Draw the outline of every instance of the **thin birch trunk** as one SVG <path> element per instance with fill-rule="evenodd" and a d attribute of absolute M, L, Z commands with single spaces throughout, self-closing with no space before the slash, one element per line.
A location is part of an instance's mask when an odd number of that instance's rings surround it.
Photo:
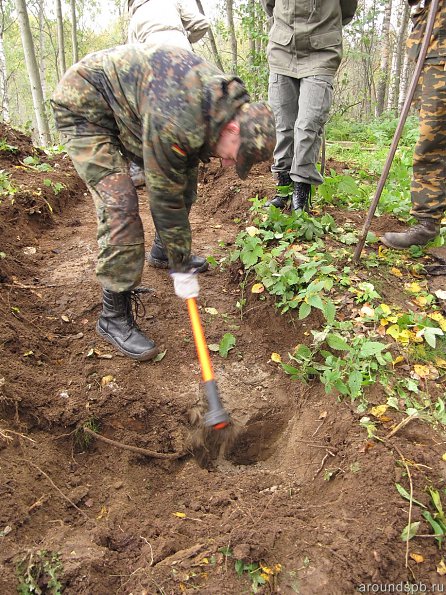
<path fill-rule="evenodd" d="M 26 0 L 15 0 L 25 60 L 27 70 L 30 83 L 34 110 L 38 130 L 39 144 L 44 145 L 50 144 L 51 138 L 48 122 L 45 111 L 43 94 L 39 69 L 36 57 L 34 45 L 30 27 L 26 4 Z"/>
<path fill-rule="evenodd" d="M 6 61 L 4 49 L 3 38 L 3 32 L 0 31 L 0 105 L 2 113 L 1 115 L 4 122 L 9 122 L 9 106 L 7 90 L 7 76 Z"/>
<path fill-rule="evenodd" d="M 231 73 L 236 75 L 238 68 L 238 60 L 237 51 L 238 53 L 233 13 L 233 0 L 226 0 L 226 5 L 228 26 L 230 38 L 231 48 Z"/>
<path fill-rule="evenodd" d="M 223 64 L 222 63 L 218 50 L 214 34 L 211 27 L 210 27 L 207 33 L 207 35 L 210 41 L 212 51 L 214 58 L 215 63 L 220 70 L 224 72 Z M 201 13 L 205 15 L 201 0 L 196 0 L 197 5 Z"/>
<path fill-rule="evenodd" d="M 71 10 L 71 29 L 72 49 L 73 63 L 78 62 L 79 58 L 78 50 L 77 31 L 77 20 L 76 11 L 75 0 L 70 0 Z"/>
<path fill-rule="evenodd" d="M 64 43 L 64 39 L 63 18 L 61 0 L 56 0 L 56 9 L 57 31 L 58 48 L 59 64 L 59 72 L 61 78 L 66 70 L 65 48 Z"/>
<path fill-rule="evenodd" d="M 390 26 L 392 7 L 392 1 L 388 0 L 386 3 L 383 23 L 382 38 L 381 60 L 381 64 L 377 90 L 376 112 L 376 116 L 380 117 L 384 110 L 385 101 L 389 77 L 389 62 Z"/>

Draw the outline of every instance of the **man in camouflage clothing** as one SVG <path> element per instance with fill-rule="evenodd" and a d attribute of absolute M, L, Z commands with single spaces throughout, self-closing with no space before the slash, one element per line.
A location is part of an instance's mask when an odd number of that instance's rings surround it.
<path fill-rule="evenodd" d="M 440 225 L 446 206 L 446 33 L 446 0 L 440 0 L 421 78 L 421 101 L 419 119 L 419 137 L 415 148 L 413 164 L 413 176 L 411 186 L 412 215 L 418 220 L 417 224 L 402 233 L 386 232 L 381 240 L 386 246 L 396 249 L 404 249 L 414 245 L 424 245 L 437 236 L 440 231 Z M 409 0 L 409 4 L 416 6 L 412 15 L 414 26 L 408 41 L 409 56 L 413 59 L 417 59 L 424 34 L 431 0 L 420 3 Z"/>
<path fill-rule="evenodd" d="M 151 211 L 156 229 L 166 250 L 176 295 L 184 299 L 198 296 L 199 290 L 197 276 L 191 266 L 191 232 L 187 212 L 196 197 L 196 186 L 191 181 L 199 161 L 207 162 L 211 156 L 221 157 L 223 165 L 235 164 L 238 175 L 244 180 L 253 164 L 270 158 L 275 144 L 275 126 L 271 110 L 265 103 L 250 103 L 244 84 L 237 77 L 222 74 L 217 68 L 187 50 L 170 47 L 147 47 L 143 45 L 127 45 L 90 54 L 68 70 L 54 92 L 52 102 L 57 128 L 61 132 L 68 152 L 79 175 L 87 184 L 93 196 L 97 214 L 99 251 L 96 272 L 103 289 L 103 309 L 97 325 L 98 333 L 129 357 L 139 360 L 151 359 L 158 353 L 154 342 L 146 337 L 136 325 L 132 314 L 131 301 L 134 288 L 140 283 L 144 264 L 144 237 L 135 188 L 129 176 L 128 165 L 130 160 L 139 162 L 144 168 Z"/>

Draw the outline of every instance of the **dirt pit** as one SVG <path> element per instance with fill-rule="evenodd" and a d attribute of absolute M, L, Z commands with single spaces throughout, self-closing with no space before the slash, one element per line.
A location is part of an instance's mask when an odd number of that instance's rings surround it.
<path fill-rule="evenodd" d="M 0 154 L 0 169 L 7 171 L 17 191 L 13 200 L 2 198 L 0 232 L 0 405 L 0 593 L 8 595 L 34 580 L 43 593 L 92 594 L 219 594 L 266 593 L 351 594 L 364 585 L 420 581 L 429 585 L 446 583 L 436 570 L 442 555 L 432 538 L 410 542 L 410 553 L 422 554 L 424 563 L 406 562 L 406 545 L 399 536 L 407 522 L 407 506 L 394 487 L 396 482 L 404 483 L 404 466 L 397 464 L 401 453 L 413 463 L 412 478 L 422 485 L 425 474 L 435 478 L 437 488 L 445 484 L 444 441 L 417 421 L 397 433 L 392 444 L 368 443 L 354 406 L 325 394 L 322 385 L 293 383 L 270 358 L 273 352 L 285 354 L 305 338 L 313 323 L 280 316 L 271 302 L 250 296 L 242 317 L 236 304 L 241 292 L 235 270 L 215 268 L 200 276 L 201 292 L 199 302 L 208 344 L 218 344 L 225 332 L 233 333 L 237 342 L 226 359 L 213 354 L 213 363 L 221 397 L 240 427 L 239 437 L 226 457 L 203 469 L 189 452 L 177 459 L 148 457 L 93 439 L 82 431 L 83 424 L 110 439 L 166 455 L 184 452 L 190 431 L 189 410 L 202 402 L 199 370 L 185 306 L 174 294 L 168 272 L 146 268 L 142 284 L 153 291 L 142 296 L 146 311 L 139 324 L 165 354 L 160 362 L 131 362 L 99 338 L 94 331 L 101 306 L 101 293 L 95 279 L 95 223 L 92 201 L 66 158 L 37 155 L 40 161 L 52 164 L 51 178 L 65 187 L 57 193 L 43 182 L 50 175 L 22 165 L 24 157 L 36 154 L 27 138 L 3 126 L 0 134 L 19 150 Z M 192 212 L 195 252 L 220 259 L 230 250 L 241 224 L 246 224 L 251 197 L 270 195 L 275 185 L 266 163 L 254 168 L 245 183 L 214 161 L 200 170 L 199 201 Z M 143 189 L 139 194 L 149 247 L 153 232 Z M 377 404 L 386 398 L 377 385 L 374 396 Z M 422 518 L 416 508 L 413 520 Z"/>

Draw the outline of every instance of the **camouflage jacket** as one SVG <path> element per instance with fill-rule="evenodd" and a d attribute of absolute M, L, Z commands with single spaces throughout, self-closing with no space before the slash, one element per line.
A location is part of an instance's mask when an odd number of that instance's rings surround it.
<path fill-rule="evenodd" d="M 440 0 L 426 57 L 427 62 L 433 64 L 442 64 L 446 62 L 446 0 Z M 413 10 L 411 15 L 413 27 L 407 41 L 408 55 L 413 60 L 417 60 L 425 32 L 430 6 L 430 0 L 425 0 L 425 2 L 419 2 Z M 413 5 L 413 2 L 408 3 Z"/>
<path fill-rule="evenodd" d="M 191 234 L 185 199 L 190 174 L 200 161 L 209 161 L 222 129 L 234 116 L 239 107 L 248 101 L 249 97 L 243 83 L 237 77 L 222 74 L 217 68 L 191 52 L 175 47 L 151 47 L 136 43 L 90 54 L 72 67 L 77 73 L 80 88 L 68 94 L 71 99 L 64 99 L 63 78 L 53 97 L 53 102 L 64 106 L 73 116 L 73 123 L 80 117 L 94 123 L 112 120 L 114 129 L 111 134 L 118 137 L 124 154 L 144 167 L 152 215 L 159 234 L 167 250 L 171 267 L 175 270 L 186 268 L 191 246 Z M 82 99 L 82 86 L 87 84 L 98 91 L 98 106 Z M 110 112 L 104 113 L 104 98 Z"/>
<path fill-rule="evenodd" d="M 271 26 L 267 51 L 270 71 L 275 73 L 298 78 L 316 75 L 335 75 L 342 58 L 342 27 L 352 20 L 358 4 L 357 0 L 313 0 L 309 1 L 297 0 L 260 0 L 267 14 L 271 19 Z"/>

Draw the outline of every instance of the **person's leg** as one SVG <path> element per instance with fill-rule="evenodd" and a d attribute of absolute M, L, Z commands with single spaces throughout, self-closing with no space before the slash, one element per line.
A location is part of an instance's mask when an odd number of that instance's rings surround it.
<path fill-rule="evenodd" d="M 270 72 L 269 81 L 269 102 L 274 113 L 276 129 L 276 145 L 273 156 L 274 162 L 271 169 L 277 180 L 276 189 L 276 194 L 265 206 L 275 206 L 282 209 L 291 196 L 293 188 L 290 172 L 294 151 L 294 127 L 297 116 L 297 112 L 299 96 L 299 83 L 298 79 Z"/>
<path fill-rule="evenodd" d="M 403 249 L 413 245 L 424 245 L 436 237 L 440 230 L 440 225 L 446 206 L 446 72 L 443 65 L 427 65 L 424 70 L 421 86 L 421 105 L 419 117 L 419 136 L 415 147 L 413 165 L 413 176 L 411 184 L 411 196 L 412 206 L 411 213 L 419 222 L 405 233 L 387 233 L 380 239 L 384 244 L 395 249 Z"/>
<path fill-rule="evenodd" d="M 316 166 L 319 157 L 324 126 L 328 118 L 333 96 L 333 76 L 317 75 L 300 79 L 300 89 L 297 116 L 294 129 L 294 154 L 291 169 L 291 177 L 294 182 L 294 190 L 292 204 L 294 210 L 306 209 L 308 203 L 312 185 L 319 185 L 324 181 Z"/>
<path fill-rule="evenodd" d="M 112 132 L 85 121 L 72 126 L 65 126 L 62 132 L 65 138 L 66 149 L 80 177 L 86 182 L 93 197 L 97 216 L 97 238 L 99 249 L 96 271 L 97 277 L 103 288 L 103 308 L 96 327 L 98 333 L 122 352 L 133 359 L 142 360 L 152 359 L 158 352 L 154 342 L 143 334 L 136 324 L 132 312 L 132 302 L 137 298 L 133 289 L 140 283 L 144 262 L 144 236 L 142 223 L 139 214 L 137 194 L 128 172 L 128 165 L 121 152 L 119 142 Z M 55 108 L 56 122 L 59 111 Z"/>
<path fill-rule="evenodd" d="M 156 231 L 152 247 L 147 257 L 148 264 L 156 268 L 168 269 L 168 257 L 165 249 L 157 231 Z M 195 167 L 188 172 L 188 178 L 184 196 L 185 205 L 189 214 L 193 203 L 196 201 L 197 197 L 198 175 L 198 167 Z M 200 273 L 208 270 L 209 264 L 206 258 L 192 254 L 190 260 L 190 268 Z"/>

